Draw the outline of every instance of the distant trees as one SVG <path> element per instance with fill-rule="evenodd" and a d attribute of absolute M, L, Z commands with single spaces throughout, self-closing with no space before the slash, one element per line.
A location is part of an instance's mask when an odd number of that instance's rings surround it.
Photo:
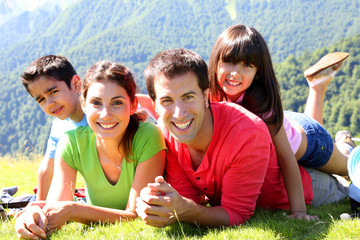
<path fill-rule="evenodd" d="M 358 15 L 360 7 L 358 0 L 339 1 L 333 0 L 316 1 L 306 0 L 285 1 L 281 0 L 261 1 L 236 0 L 232 1 L 219 0 L 182 0 L 176 1 L 156 0 L 152 1 L 138 0 L 134 1 L 116 0 L 102 1 L 89 0 L 81 1 L 64 11 L 37 18 L 31 32 L 24 35 L 13 30 L 6 39 L 18 39 L 0 50 L 0 136 L 0 155 L 28 149 L 39 152 L 43 151 L 52 118 L 46 116 L 26 92 L 19 82 L 20 74 L 33 59 L 48 54 L 58 54 L 68 57 L 81 77 L 93 63 L 103 59 L 121 62 L 135 71 L 139 90 L 146 93 L 143 72 L 149 60 L 159 52 L 166 49 L 184 47 L 197 51 L 207 62 L 214 43 L 220 33 L 226 28 L 236 23 L 241 23 L 255 27 L 265 38 L 270 49 L 281 88 L 284 109 L 303 112 L 308 91 L 307 83 L 303 76 L 303 71 L 328 52 L 337 51 L 347 51 L 351 55 L 329 87 L 324 108 L 325 124 L 332 134 L 343 128 L 359 133 L 360 54 L 360 34 L 360 19 Z M 0 36 L 4 35 L 7 26 L 0 29 Z"/>

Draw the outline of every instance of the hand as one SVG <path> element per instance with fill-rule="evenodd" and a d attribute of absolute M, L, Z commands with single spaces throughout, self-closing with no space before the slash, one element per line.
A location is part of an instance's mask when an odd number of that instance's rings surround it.
<path fill-rule="evenodd" d="M 155 183 L 148 184 L 148 186 L 141 190 L 140 195 L 136 200 L 136 211 L 139 217 L 144 220 L 146 224 L 156 227 L 164 227 L 173 224 L 177 219 L 185 210 L 185 200 L 179 194 L 171 185 L 166 182 L 162 176 L 155 177 Z"/>
<path fill-rule="evenodd" d="M 287 217 L 291 218 L 300 219 L 298 220 L 304 219 L 308 221 L 313 221 L 318 220 L 320 219 L 316 216 L 309 215 L 305 212 L 294 212 L 287 216 Z"/>
<path fill-rule="evenodd" d="M 60 229 L 64 224 L 65 226 L 66 222 L 70 220 L 72 211 L 70 206 L 74 202 L 66 201 L 57 201 L 53 202 L 47 202 L 45 206 L 43 206 L 42 210 L 47 218 L 48 221 L 47 226 L 48 234 L 53 232 L 54 231 Z"/>
<path fill-rule="evenodd" d="M 46 238 L 46 233 L 47 219 L 44 213 L 41 208 L 41 207 L 45 205 L 45 202 L 35 202 L 29 204 L 24 210 L 20 212 L 15 215 L 16 220 L 15 225 L 15 229 L 19 238 L 34 239 Z"/>

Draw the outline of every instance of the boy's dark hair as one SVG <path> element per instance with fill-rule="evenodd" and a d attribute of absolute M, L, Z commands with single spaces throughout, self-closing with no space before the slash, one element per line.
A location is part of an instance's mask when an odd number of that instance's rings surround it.
<path fill-rule="evenodd" d="M 157 75 L 162 74 L 167 78 L 171 79 L 179 75 L 184 74 L 188 72 L 192 72 L 196 74 L 197 80 L 198 85 L 202 91 L 204 91 L 209 88 L 209 83 L 207 70 L 207 66 L 201 56 L 190 50 L 181 48 L 179 49 L 172 49 L 163 51 L 158 54 L 152 59 L 150 61 L 144 72 L 148 93 L 151 99 L 154 101 L 156 100 L 156 96 L 154 86 L 154 80 Z"/>
<path fill-rule="evenodd" d="M 58 81 L 64 81 L 69 88 L 71 88 L 71 81 L 74 75 L 78 75 L 70 62 L 66 57 L 53 55 L 46 55 L 35 60 L 27 67 L 21 76 L 21 81 L 23 85 L 29 93 L 28 85 L 36 81 L 39 77 L 43 76 L 51 78 Z"/>

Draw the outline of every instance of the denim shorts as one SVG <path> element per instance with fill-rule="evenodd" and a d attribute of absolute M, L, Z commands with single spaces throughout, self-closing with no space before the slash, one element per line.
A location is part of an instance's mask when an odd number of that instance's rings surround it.
<path fill-rule="evenodd" d="M 333 141 L 331 136 L 322 125 L 315 120 L 305 114 L 293 112 L 285 111 L 283 116 L 294 121 L 301 125 L 307 137 L 307 148 L 305 154 L 298 160 L 298 164 L 304 167 L 313 168 L 319 168 L 325 165 L 329 160 L 332 154 L 333 150 Z"/>

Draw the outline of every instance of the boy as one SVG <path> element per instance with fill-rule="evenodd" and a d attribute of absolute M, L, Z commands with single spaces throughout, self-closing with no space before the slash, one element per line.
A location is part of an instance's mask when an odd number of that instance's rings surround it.
<path fill-rule="evenodd" d="M 81 87 L 81 80 L 72 65 L 66 57 L 51 55 L 46 55 L 35 60 L 27 67 L 21 77 L 21 81 L 28 92 L 37 102 L 45 113 L 57 118 L 53 121 L 45 155 L 38 169 L 38 178 L 37 201 L 46 200 L 47 195 L 51 184 L 53 173 L 55 152 L 58 140 L 65 132 L 78 127 L 87 125 L 87 120 L 81 108 L 79 99 Z"/>

